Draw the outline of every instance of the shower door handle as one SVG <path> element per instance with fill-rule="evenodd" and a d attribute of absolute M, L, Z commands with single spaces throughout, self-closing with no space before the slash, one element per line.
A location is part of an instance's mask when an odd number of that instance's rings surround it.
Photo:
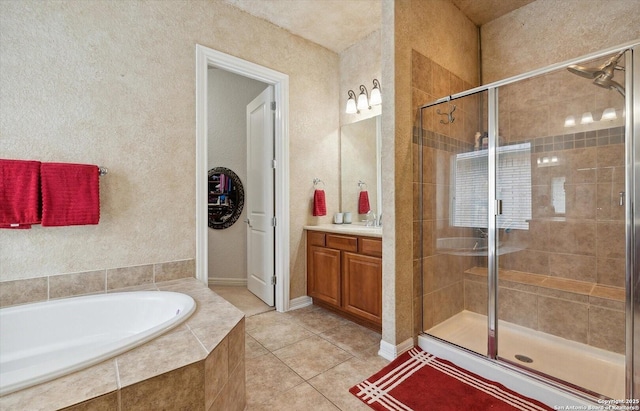
<path fill-rule="evenodd" d="M 625 200 L 625 193 L 626 192 L 622 191 L 620 192 L 619 193 L 619 206 L 624 206 Z"/>

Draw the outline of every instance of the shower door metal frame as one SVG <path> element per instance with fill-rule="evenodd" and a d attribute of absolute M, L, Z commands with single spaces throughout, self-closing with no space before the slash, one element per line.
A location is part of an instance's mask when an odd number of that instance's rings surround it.
<path fill-rule="evenodd" d="M 626 399 L 640 398 L 640 381 L 635 381 L 634 375 L 640 376 L 640 247 L 638 239 L 640 239 L 640 97 L 640 45 L 634 45 L 625 56 L 625 83 L 627 96 L 626 101 L 625 145 L 626 167 L 625 204 L 626 210 L 625 223 L 626 243 L 626 365 Z"/>
<path fill-rule="evenodd" d="M 493 87 L 488 89 L 488 198 L 488 205 L 487 209 L 488 213 L 488 221 L 487 230 L 489 247 L 487 252 L 488 260 L 488 312 L 487 314 L 488 326 L 487 356 L 495 361 L 498 357 L 498 284 L 497 227 L 496 220 L 498 209 L 496 205 L 497 201 L 497 168 L 496 164 L 497 156 L 498 116 L 498 87 Z"/>
<path fill-rule="evenodd" d="M 577 395 L 593 399 L 592 393 L 574 386 L 567 382 L 498 359 L 498 283 L 497 230 L 496 219 L 499 209 L 496 196 L 496 160 L 498 140 L 498 88 L 503 86 L 538 76 L 589 60 L 601 58 L 620 51 L 627 50 L 625 57 L 625 85 L 626 89 L 625 108 L 626 113 L 625 132 L 625 161 L 626 167 L 625 224 L 626 268 L 625 281 L 626 298 L 625 307 L 625 361 L 626 399 L 640 397 L 640 381 L 634 381 L 634 374 L 640 376 L 640 271 L 640 245 L 636 240 L 640 238 L 640 38 L 631 42 L 512 77 L 496 82 L 444 97 L 419 107 L 421 120 L 420 137 L 422 130 L 422 110 L 431 107 L 460 98 L 487 91 L 488 95 L 488 205 L 488 321 L 487 355 L 481 357 L 544 382 L 562 382 L 565 389 Z"/>

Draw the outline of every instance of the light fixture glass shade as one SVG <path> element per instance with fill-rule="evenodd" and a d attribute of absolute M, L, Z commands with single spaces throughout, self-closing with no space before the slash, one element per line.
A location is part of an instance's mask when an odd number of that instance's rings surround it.
<path fill-rule="evenodd" d="M 591 113 L 592 112 L 586 112 L 582 114 L 581 123 L 582 124 L 589 124 L 594 122 L 593 117 Z"/>
<path fill-rule="evenodd" d="M 601 120 L 613 120 L 617 119 L 617 116 L 615 108 L 609 108 L 605 109 L 602 115 Z"/>
<path fill-rule="evenodd" d="M 366 94 L 363 92 L 362 91 L 358 97 L 357 104 L 357 109 L 360 110 L 368 109 L 369 107 L 369 105 Z"/>
<path fill-rule="evenodd" d="M 565 120 L 564 127 L 572 127 L 576 125 L 575 118 L 574 116 L 570 115 L 571 116 L 567 116 Z"/>
<path fill-rule="evenodd" d="M 370 100 L 369 102 L 371 106 L 380 105 L 382 101 L 381 98 L 381 93 L 379 88 L 375 87 L 374 87 L 371 92 Z"/>
<path fill-rule="evenodd" d="M 349 114 L 354 114 L 358 112 L 354 98 L 349 98 L 346 105 L 346 113 Z"/>

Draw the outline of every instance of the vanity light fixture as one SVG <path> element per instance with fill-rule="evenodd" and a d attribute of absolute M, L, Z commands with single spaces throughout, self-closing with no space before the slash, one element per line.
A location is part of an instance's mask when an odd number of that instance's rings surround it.
<path fill-rule="evenodd" d="M 371 109 L 371 106 L 369 105 L 368 98 L 368 93 L 366 88 L 364 85 L 360 85 L 360 93 L 357 100 L 357 108 L 358 110 Z"/>
<path fill-rule="evenodd" d="M 369 96 L 367 88 L 363 85 L 359 85 L 360 93 L 357 98 L 353 90 L 348 90 L 348 98 L 345 113 L 350 114 L 360 113 L 360 110 L 371 109 L 373 106 L 380 105 L 382 101 L 381 97 L 380 84 L 378 80 L 374 78 L 373 83 L 373 88 L 371 92 L 371 96 Z"/>
<path fill-rule="evenodd" d="M 381 98 L 380 82 L 376 79 L 373 79 L 373 84 L 374 86 L 371 92 L 369 103 L 372 106 L 380 105 L 382 101 Z"/>
<path fill-rule="evenodd" d="M 605 109 L 602 115 L 601 120 L 613 120 L 617 119 L 617 115 L 615 109 L 616 108 L 608 108 L 606 109 Z"/>
<path fill-rule="evenodd" d="M 582 114 L 581 122 L 579 123 L 584 124 L 590 124 L 594 122 L 593 117 L 591 112 L 586 112 Z"/>
<path fill-rule="evenodd" d="M 346 113 L 349 114 L 354 114 L 359 112 L 356 106 L 356 98 L 355 94 L 353 90 L 349 90 L 348 93 L 349 99 L 348 97 L 346 108 Z"/>

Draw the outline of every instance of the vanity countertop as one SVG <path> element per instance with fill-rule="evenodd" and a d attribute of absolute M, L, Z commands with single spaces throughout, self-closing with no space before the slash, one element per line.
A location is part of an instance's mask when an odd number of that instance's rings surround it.
<path fill-rule="evenodd" d="M 368 227 L 362 224 L 321 224 L 319 225 L 304 226 L 304 230 L 316 231 L 320 231 L 341 234 L 355 235 L 382 238 L 382 227 Z"/>

